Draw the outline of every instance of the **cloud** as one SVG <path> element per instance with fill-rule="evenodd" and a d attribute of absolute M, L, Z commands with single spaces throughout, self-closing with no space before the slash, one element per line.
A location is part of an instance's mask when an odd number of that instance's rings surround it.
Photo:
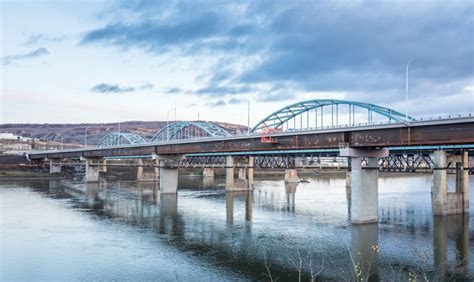
<path fill-rule="evenodd" d="M 137 86 L 121 86 L 117 84 L 100 83 L 94 86 L 89 91 L 106 94 L 109 93 L 120 93 L 131 92 L 149 90 L 154 88 L 153 84 L 147 83 Z"/>
<path fill-rule="evenodd" d="M 298 98 L 298 93 L 324 92 L 329 93 L 346 93 L 346 98 L 352 100 L 377 101 L 388 106 L 400 102 L 404 90 L 405 66 L 408 60 L 416 59 L 410 70 L 412 97 L 418 99 L 429 93 L 430 97 L 443 97 L 460 93 L 474 77 L 474 50 L 472 42 L 474 31 L 474 4 L 468 1 L 446 2 L 416 2 L 410 1 L 393 3 L 375 2 L 301 1 L 249 2 L 176 2 L 158 3 L 146 1 L 119 1 L 108 11 L 116 15 L 102 26 L 88 31 L 82 36 L 81 44 L 98 44 L 118 47 L 124 50 L 139 49 L 154 55 L 166 53 L 172 56 L 192 56 L 197 62 L 216 56 L 223 57 L 210 67 L 209 72 L 202 74 L 201 87 L 194 91 L 179 91 L 183 93 L 213 97 L 230 97 L 254 92 L 261 102 L 272 102 Z"/>
<path fill-rule="evenodd" d="M 209 103 L 208 106 L 212 108 L 217 107 L 221 107 L 226 105 L 226 102 L 222 100 L 217 101 L 212 103 Z"/>
<path fill-rule="evenodd" d="M 8 56 L 2 57 L 2 65 L 8 65 L 13 63 L 17 61 L 28 59 L 36 58 L 48 55 L 50 54 L 48 50 L 47 49 L 42 47 L 31 51 L 27 53 L 22 53 L 15 55 Z"/>
<path fill-rule="evenodd" d="M 29 35 L 27 40 L 23 43 L 23 45 L 28 46 L 35 45 L 39 43 L 50 42 L 58 42 L 62 41 L 67 37 L 65 36 L 51 36 L 44 34 L 38 33 L 34 33 Z"/>
<path fill-rule="evenodd" d="M 246 100 L 248 99 L 237 98 L 233 97 L 235 98 L 231 98 L 226 101 L 224 100 L 218 100 L 214 102 L 209 103 L 206 105 L 212 108 L 217 107 L 222 107 L 228 105 L 233 105 L 240 104 L 248 101 Z"/>
<path fill-rule="evenodd" d="M 245 85 L 231 85 L 225 86 L 209 84 L 205 87 L 196 90 L 191 92 L 192 93 L 199 95 L 212 96 L 217 96 L 236 95 L 240 95 L 252 92 L 253 88 L 251 86 Z"/>

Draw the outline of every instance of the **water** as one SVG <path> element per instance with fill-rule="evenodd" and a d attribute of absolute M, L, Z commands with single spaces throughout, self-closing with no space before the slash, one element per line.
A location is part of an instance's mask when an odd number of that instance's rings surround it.
<path fill-rule="evenodd" d="M 349 202 L 344 178 L 330 177 L 309 178 L 310 182 L 291 186 L 278 179 L 256 181 L 253 193 L 225 193 L 222 183 L 219 179 L 214 182 L 197 177 L 181 177 L 178 196 L 159 194 L 152 183 L 110 181 L 93 184 L 33 180 L 0 181 L 0 234 L 0 280 L 143 280 L 180 281 L 265 280 L 310 280 L 313 275 L 316 279 L 349 280 L 368 277 L 372 280 L 425 279 L 472 279 L 474 275 L 474 198 L 471 192 L 470 216 L 433 217 L 431 211 L 430 189 L 431 179 L 429 175 L 405 175 L 394 177 L 381 177 L 379 181 L 379 224 L 350 225 L 348 212 Z M 474 191 L 474 180 L 471 176 L 471 191 Z"/>

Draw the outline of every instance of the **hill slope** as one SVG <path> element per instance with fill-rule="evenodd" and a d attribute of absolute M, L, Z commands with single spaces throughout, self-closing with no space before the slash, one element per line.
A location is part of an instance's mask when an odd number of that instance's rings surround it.
<path fill-rule="evenodd" d="M 90 145 L 96 144 L 105 134 L 118 130 L 118 123 L 85 123 L 83 124 L 0 124 L 0 132 L 8 132 L 27 137 L 31 137 L 51 141 L 61 142 L 61 138 L 63 135 L 63 142 L 73 144 L 84 144 L 85 138 L 85 131 L 87 131 L 87 143 Z M 148 140 L 157 132 L 162 128 L 166 126 L 166 121 L 153 121 L 149 122 L 139 121 L 128 121 L 120 123 L 120 132 L 126 132 L 135 133 L 143 137 Z M 222 127 L 232 134 L 235 134 L 247 131 L 247 127 L 241 125 L 218 122 L 212 122 Z"/>

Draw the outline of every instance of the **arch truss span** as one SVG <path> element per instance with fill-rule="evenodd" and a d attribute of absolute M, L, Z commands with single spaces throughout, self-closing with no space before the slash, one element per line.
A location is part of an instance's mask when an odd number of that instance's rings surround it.
<path fill-rule="evenodd" d="M 315 99 L 300 102 L 289 105 L 279 110 L 274 112 L 263 119 L 252 128 L 250 132 L 254 133 L 265 129 L 280 130 L 289 130 L 312 129 L 333 127 L 365 125 L 380 123 L 401 122 L 415 120 L 408 116 L 395 110 L 373 104 L 353 101 L 330 99 Z"/>
<path fill-rule="evenodd" d="M 213 123 L 204 121 L 178 121 L 180 122 L 175 122 L 163 128 L 153 136 L 150 142 L 153 143 L 165 142 L 171 140 L 175 140 L 192 139 L 206 137 L 228 137 L 232 135 L 223 128 Z"/>
<path fill-rule="evenodd" d="M 114 146 L 126 144 L 143 144 L 148 142 L 142 137 L 136 134 L 132 133 L 122 133 L 114 132 L 106 135 L 98 142 L 97 146 L 99 147 Z"/>

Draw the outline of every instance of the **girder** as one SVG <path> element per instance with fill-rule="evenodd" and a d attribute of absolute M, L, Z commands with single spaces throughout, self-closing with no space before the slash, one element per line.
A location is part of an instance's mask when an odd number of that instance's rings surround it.
<path fill-rule="evenodd" d="M 164 142 L 170 140 L 186 139 L 190 139 L 198 137 L 228 137 L 232 135 L 221 127 L 213 123 L 202 121 L 178 121 L 180 122 L 175 122 L 163 128 L 157 133 L 156 133 L 149 142 L 154 143 Z M 193 131 L 190 129 L 194 127 L 198 129 L 197 131 Z M 205 135 L 198 135 L 203 134 Z"/>
<path fill-rule="evenodd" d="M 98 147 L 115 146 L 122 144 L 143 144 L 147 143 L 145 139 L 142 137 L 136 134 L 132 133 L 122 133 L 114 132 L 106 135 L 99 141 L 97 145 Z"/>
<path fill-rule="evenodd" d="M 338 105 L 349 105 L 349 120 L 351 117 L 351 108 L 353 117 L 354 115 L 354 108 L 360 108 L 368 111 L 369 121 L 372 121 L 372 113 L 374 112 L 393 121 L 400 122 L 405 121 L 406 116 L 400 112 L 384 107 L 373 104 L 351 101 L 331 99 L 314 99 L 300 102 L 287 106 L 279 110 L 274 112 L 263 119 L 252 128 L 250 132 L 255 132 L 264 128 L 268 128 L 279 129 L 284 124 L 297 116 L 301 115 L 310 111 L 320 109 L 321 111 L 321 116 L 323 116 L 323 108 L 326 106 L 332 106 L 331 111 L 332 119 L 334 119 L 334 106 L 336 106 L 336 111 L 338 111 Z M 415 120 L 411 117 L 408 117 L 408 120 Z M 316 113 L 316 119 L 317 117 L 317 111 Z"/>

